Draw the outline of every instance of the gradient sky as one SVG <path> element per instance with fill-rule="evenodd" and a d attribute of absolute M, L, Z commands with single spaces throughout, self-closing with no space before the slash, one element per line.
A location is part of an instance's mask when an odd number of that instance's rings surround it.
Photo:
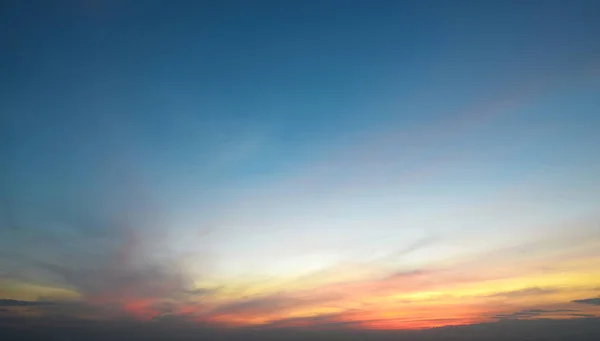
<path fill-rule="evenodd" d="M 598 1 L 160 1 L 10 1 L 0 20 L 5 43 L 0 49 L 0 128 L 2 219 L 0 223 L 0 315 L 39 318 L 57 316 L 98 320 L 159 320 L 168 316 L 201 324 L 404 329 L 516 319 L 600 317 L 600 20 Z"/>

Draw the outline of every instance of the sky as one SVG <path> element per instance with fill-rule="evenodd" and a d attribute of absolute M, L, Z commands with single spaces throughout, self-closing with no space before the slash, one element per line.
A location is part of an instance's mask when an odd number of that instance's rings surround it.
<path fill-rule="evenodd" d="M 24 319 L 52 325 L 66 321 L 141 323 L 185 322 L 203 328 L 299 328 L 305 330 L 404 330 L 542 319 L 575 320 L 600 318 L 600 45 L 600 4 L 595 1 L 376 1 L 341 0 L 265 1 L 62 0 L 58 1 L 7 1 L 0 22 L 4 43 L 0 50 L 0 320 Z"/>

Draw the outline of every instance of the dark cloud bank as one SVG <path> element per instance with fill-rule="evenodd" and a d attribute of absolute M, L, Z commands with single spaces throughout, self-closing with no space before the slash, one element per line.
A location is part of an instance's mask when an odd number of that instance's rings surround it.
<path fill-rule="evenodd" d="M 596 298 L 584 299 L 579 300 L 575 300 L 572 302 L 576 303 L 594 305 L 600 305 L 600 297 Z"/>
<path fill-rule="evenodd" d="M 419 331 L 372 331 L 335 329 L 318 331 L 287 328 L 269 329 L 255 329 L 249 328 L 221 330 L 196 324 L 192 325 L 180 320 L 171 320 L 148 322 L 123 322 L 103 323 L 55 318 L 43 321 L 4 316 L 0 321 L 0 340 L 78 340 L 98 341 L 103 340 L 119 341 L 132 340 L 198 340 L 215 341 L 219 340 L 246 341 L 280 340 L 289 341 L 318 340 L 346 340 L 351 341 L 370 340 L 381 341 L 404 340 L 471 340 L 475 341 L 534 340 L 553 340 L 585 341 L 600 340 L 600 318 L 580 318 L 565 320 L 506 320 L 495 323 L 488 323 L 454 327 L 445 327 Z"/>

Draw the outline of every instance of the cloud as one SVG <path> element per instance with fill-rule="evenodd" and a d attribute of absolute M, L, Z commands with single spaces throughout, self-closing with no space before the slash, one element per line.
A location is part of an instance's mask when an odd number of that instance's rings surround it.
<path fill-rule="evenodd" d="M 21 317 L 42 319 L 47 322 L 58 321 L 72 321 L 91 318 L 98 318 L 107 317 L 104 311 L 104 307 L 93 306 L 84 301 L 63 301 L 57 300 L 51 301 L 47 300 L 27 301 L 8 299 L 2 299 L 0 302 L 0 318 L 4 319 L 12 317 L 16 318 Z"/>
<path fill-rule="evenodd" d="M 147 340 L 189 340 L 274 341 L 323 340 L 352 340 L 356 341 L 367 340 L 392 341 L 405 340 L 474 340 L 500 341 L 509 339 L 517 341 L 526 340 L 597 340 L 600 335 L 600 319 L 588 318 L 590 319 L 506 321 L 420 330 L 406 331 L 359 330 L 346 323 L 335 323 L 336 316 L 324 316 L 312 320 L 323 321 L 323 327 L 311 329 L 295 328 L 293 324 L 273 326 L 269 328 L 239 328 L 235 330 L 226 330 L 182 323 L 161 322 L 157 323 L 139 323 L 132 321 L 124 323 L 96 323 L 89 321 L 75 321 L 49 324 L 39 320 L 34 321 L 21 319 L 9 321 L 0 319 L 2 335 L 11 340 L 53 340 L 66 338 L 76 340 L 112 340 L 117 341 L 134 339 Z"/>
<path fill-rule="evenodd" d="M 552 310 L 538 309 L 525 309 L 527 310 L 522 310 L 510 313 L 506 313 L 498 314 L 494 315 L 493 318 L 504 320 L 505 319 L 519 319 L 523 318 L 524 319 L 536 317 L 542 317 L 550 315 L 565 315 L 565 313 L 577 313 L 579 310 L 565 309 L 556 309 Z M 572 314 L 566 314 L 568 316 Z"/>
<path fill-rule="evenodd" d="M 568 314 L 571 316 L 576 317 L 593 318 L 597 317 L 597 315 L 591 314 L 578 313 L 574 313 L 572 314 Z"/>
<path fill-rule="evenodd" d="M 600 297 L 596 297 L 598 298 L 593 298 L 577 300 L 574 300 L 571 302 L 576 303 L 592 305 L 600 305 Z"/>
<path fill-rule="evenodd" d="M 530 287 L 532 288 L 527 288 L 519 290 L 502 292 L 498 292 L 493 294 L 488 295 L 485 297 L 491 297 L 512 298 L 516 298 L 541 295 L 557 293 L 559 291 L 555 289 L 543 289 L 536 287 Z"/>
<path fill-rule="evenodd" d="M 375 329 L 400 330 L 404 330 L 425 329 L 437 326 L 473 324 L 481 320 L 476 317 L 472 318 L 465 317 L 461 313 L 448 317 L 436 317 L 420 315 L 418 312 L 408 315 L 399 314 L 398 316 L 383 317 L 377 312 L 371 312 L 359 309 L 350 309 L 339 313 L 323 314 L 308 317 L 290 318 L 276 320 L 264 325 L 265 328 L 290 328 L 314 330 L 371 330 Z"/>
<path fill-rule="evenodd" d="M 148 318 L 162 313 L 164 305 L 158 304 L 165 301 L 183 298 L 191 284 L 183 273 L 173 264 L 169 264 L 168 260 L 155 260 L 147 257 L 142 249 L 144 245 L 137 239 L 135 230 L 128 230 L 132 233 L 124 235 L 120 245 L 113 254 L 104 254 L 102 263 L 93 267 L 87 264 L 61 265 L 39 261 L 38 266 L 43 269 L 61 277 L 65 283 L 73 288 L 80 294 L 86 302 L 92 305 L 105 306 L 124 311 L 142 318 Z"/>
<path fill-rule="evenodd" d="M 227 315 L 247 316 L 254 315 L 254 316 L 267 315 L 284 312 L 293 308 L 308 307 L 314 305 L 322 306 L 340 297 L 333 295 L 320 295 L 322 294 L 309 295 L 282 293 L 263 296 L 232 302 L 228 304 L 220 305 L 209 313 L 214 316 Z"/>
<path fill-rule="evenodd" d="M 275 320 L 261 326 L 264 328 L 299 328 L 322 329 L 336 329 L 354 326 L 358 321 L 350 321 L 344 320 L 344 313 L 332 313 L 330 314 L 320 314 L 315 316 L 305 317 L 286 318 Z"/>
<path fill-rule="evenodd" d="M 219 289 L 199 288 L 195 288 L 197 289 L 185 290 L 185 294 L 186 293 L 193 296 L 205 296 L 210 295 L 216 293 Z"/>
<path fill-rule="evenodd" d="M 51 309 L 39 310 L 48 314 L 95 314 L 99 317 L 136 317 L 142 319 L 150 319 L 155 316 L 176 312 L 193 296 L 197 299 L 211 290 L 194 288 L 191 272 L 185 265 L 186 256 L 168 249 L 168 226 L 163 214 L 144 187 L 136 183 L 138 177 L 127 174 L 115 184 L 122 185 L 106 189 L 106 203 L 96 206 L 95 201 L 87 204 L 93 206 L 92 213 L 75 206 L 68 210 L 50 206 L 44 212 L 43 219 L 35 224 L 25 224 L 12 237 L 11 242 L 1 246 L 6 254 L 5 258 L 15 264 L 10 271 L 27 274 L 20 279 L 27 284 L 43 282 L 55 288 L 60 287 L 73 291 L 81 297 L 81 302 L 59 302 Z M 32 303 L 4 301 L 5 305 L 42 308 L 42 303 Z M 20 249 L 12 245 L 28 245 Z"/>
<path fill-rule="evenodd" d="M 269 320 L 273 323 L 283 318 L 287 312 L 294 311 L 309 310 L 313 308 L 324 309 L 343 310 L 345 303 L 359 301 L 365 297 L 385 295 L 398 292 L 403 289 L 409 291 L 423 283 L 433 271 L 427 270 L 410 270 L 408 271 L 400 271 L 379 279 L 344 282 L 325 285 L 312 289 L 290 292 L 281 292 L 270 294 L 250 297 L 219 305 L 206 314 L 211 317 L 223 317 L 248 318 L 260 320 Z M 340 323 L 345 321 L 334 321 Z"/>
<path fill-rule="evenodd" d="M 55 302 L 49 301 L 25 301 L 9 299 L 0 299 L 0 307 L 31 307 L 50 306 L 54 306 L 58 303 Z"/>

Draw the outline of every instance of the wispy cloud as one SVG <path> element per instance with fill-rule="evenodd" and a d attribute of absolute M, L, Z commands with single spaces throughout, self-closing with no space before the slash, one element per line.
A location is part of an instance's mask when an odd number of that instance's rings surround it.
<path fill-rule="evenodd" d="M 72 214 L 70 210 L 61 210 L 51 206 L 46 223 L 59 226 L 51 231 L 35 225 L 21 228 L 17 237 L 26 238 L 40 234 L 48 238 L 29 240 L 27 250 L 14 249 L 10 244 L 5 248 L 9 258 L 16 266 L 15 271 L 28 273 L 37 280 L 73 291 L 81 298 L 79 303 L 57 301 L 53 310 L 43 310 L 51 315 L 63 308 L 73 313 L 86 309 L 99 315 L 131 315 L 144 319 L 177 310 L 177 306 L 187 304 L 211 293 L 212 289 L 194 287 L 193 281 L 199 278 L 193 277 L 186 266 L 186 256 L 170 249 L 166 237 L 167 227 L 161 211 L 144 187 L 130 175 L 116 174 L 116 183 L 121 185 L 106 190 L 113 201 L 105 209 L 104 215 Z M 40 307 L 48 303 L 27 303 L 19 301 L 4 301 L 19 306 Z"/>
<path fill-rule="evenodd" d="M 56 302 L 48 301 L 25 301 L 9 299 L 0 299 L 0 307 L 32 307 L 49 306 L 53 306 L 57 304 Z"/>
<path fill-rule="evenodd" d="M 208 314 L 218 316 L 225 315 L 248 316 L 263 316 L 267 315 L 272 316 L 275 314 L 282 314 L 292 309 L 304 308 L 312 306 L 321 307 L 339 298 L 335 296 L 330 297 L 316 296 L 302 297 L 302 295 L 282 293 L 259 297 L 237 300 L 231 303 L 220 305 Z"/>
<path fill-rule="evenodd" d="M 493 294 L 487 295 L 487 297 L 512 298 L 526 297 L 533 296 L 551 294 L 555 293 L 559 291 L 558 289 L 544 289 L 536 287 L 528 288 L 518 290 L 502 292 L 498 292 Z"/>
<path fill-rule="evenodd" d="M 566 315 L 567 317 L 572 315 L 572 313 L 577 313 L 579 310 L 565 309 L 548 310 L 546 309 L 527 309 L 509 313 L 505 313 L 494 315 L 494 318 L 501 319 L 517 319 L 526 318 L 543 317 L 561 315 Z"/>
<path fill-rule="evenodd" d="M 571 302 L 576 303 L 591 305 L 600 305 L 600 297 L 595 298 L 583 299 L 578 300 L 574 300 Z"/>

